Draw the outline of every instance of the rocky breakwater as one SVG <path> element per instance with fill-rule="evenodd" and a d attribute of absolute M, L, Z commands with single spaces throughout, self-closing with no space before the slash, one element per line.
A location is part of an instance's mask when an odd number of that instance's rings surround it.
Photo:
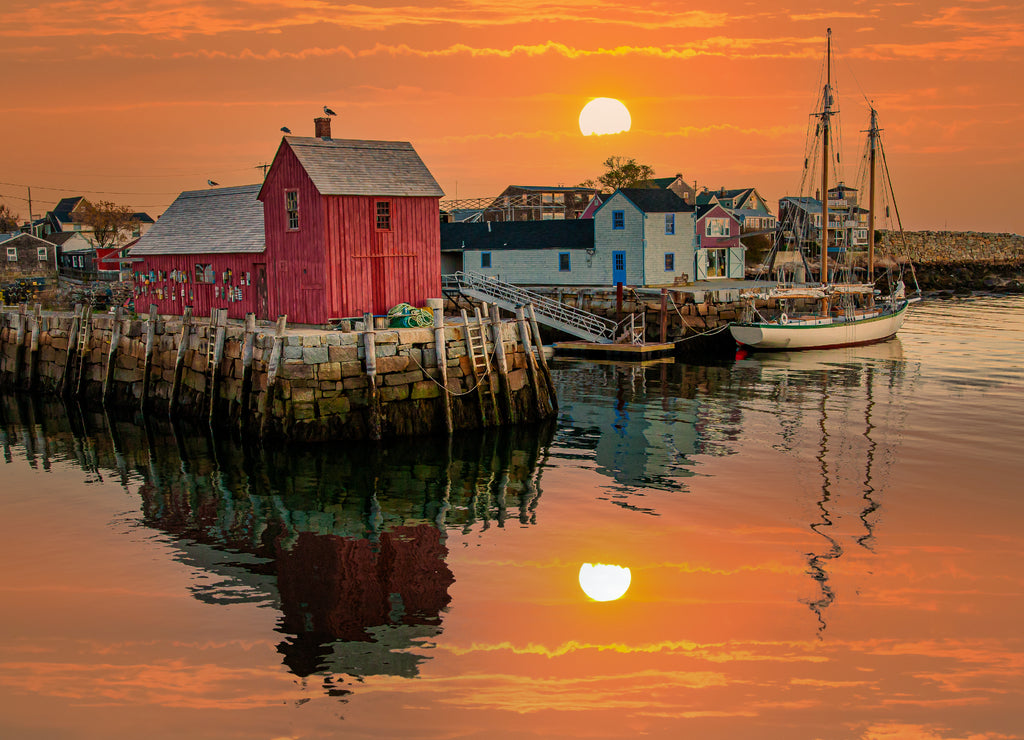
<path fill-rule="evenodd" d="M 989 291 L 996 292 L 1024 292 L 1024 237 L 1015 234 L 998 233 L 934 231 L 900 232 L 882 231 L 879 235 L 878 252 L 885 254 L 893 254 L 899 262 L 912 262 L 921 290 L 952 292 Z"/>
<path fill-rule="evenodd" d="M 440 433 L 545 419 L 555 414 L 556 402 L 550 377 L 532 326 L 524 319 L 477 318 L 460 324 L 443 321 L 438 309 L 435 328 L 366 329 L 371 321 L 349 332 L 288 328 L 283 319 L 274 325 L 260 324 L 250 315 L 245 322 L 229 322 L 223 313 L 202 321 L 186 316 L 129 317 L 119 312 L 93 315 L 79 307 L 75 314 L 43 312 L 26 307 L 0 312 L 0 386 L 63 395 L 91 403 L 157 411 L 236 426 L 258 436 L 304 440 L 361 439 Z"/>

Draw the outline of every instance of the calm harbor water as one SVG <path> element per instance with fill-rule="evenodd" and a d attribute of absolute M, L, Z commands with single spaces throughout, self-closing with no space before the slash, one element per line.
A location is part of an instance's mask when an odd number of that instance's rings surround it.
<path fill-rule="evenodd" d="M 414 440 L 383 446 L 259 450 L 158 419 L 126 420 L 19 395 L 0 398 L 0 605 L 0 738 L 498 738 L 563 737 L 973 739 L 1024 738 L 1024 454 L 1024 297 L 978 297 L 917 305 L 897 341 L 859 349 L 748 357 L 721 364 L 652 363 L 645 366 L 560 360 L 554 364 L 561 408 L 556 426 L 478 434 L 445 442 Z M 576 576 L 585 561 L 630 567 L 631 587 L 619 601 L 595 602 L 582 593 Z"/>

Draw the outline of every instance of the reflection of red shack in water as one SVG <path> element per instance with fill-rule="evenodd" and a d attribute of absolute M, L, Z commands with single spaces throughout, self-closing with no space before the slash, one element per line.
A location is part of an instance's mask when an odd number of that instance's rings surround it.
<path fill-rule="evenodd" d="M 352 539 L 331 535 L 299 534 L 293 547 L 277 554 L 278 585 L 284 613 L 283 628 L 286 632 L 309 632 L 323 637 L 352 641 L 373 641 L 368 628 L 385 624 L 440 625 L 440 613 L 451 600 L 446 590 L 455 580 L 445 561 L 447 550 L 441 540 L 442 532 L 434 526 L 423 524 L 416 526 L 401 526 L 381 534 L 378 544 L 366 539 Z"/>
<path fill-rule="evenodd" d="M 128 421 L 111 426 L 105 414 L 82 416 L 86 437 L 72 427 L 61 405 L 46 416 L 47 444 L 41 448 L 44 462 L 58 452 L 91 473 L 117 471 L 126 489 L 136 471 L 142 478 L 137 488 L 144 524 L 167 534 L 176 559 L 197 570 L 189 588 L 193 598 L 216 607 L 243 603 L 280 610 L 278 649 L 290 671 L 302 677 L 321 673 L 329 695 L 345 695 L 338 676 L 415 676 L 428 653 L 418 650 L 439 634 L 454 577 L 447 563 L 446 530 L 499 527 L 511 516 L 524 526 L 535 522 L 540 493 L 536 483 L 541 448 L 550 443 L 551 428 L 504 428 L 433 444 L 423 439 L 412 456 L 406 447 L 311 448 L 303 450 L 261 448 L 257 454 L 229 439 L 218 440 L 161 422 L 138 427 Z M 25 428 L 36 428 L 32 405 L 0 401 L 0 418 L 27 419 Z M 25 435 L 27 456 L 34 460 L 33 435 Z"/>
<path fill-rule="evenodd" d="M 301 532 L 289 549 L 280 549 L 275 556 L 283 617 L 281 631 L 297 636 L 278 645 L 290 669 L 298 675 L 309 675 L 328 664 L 363 674 L 379 672 L 414 674 L 418 657 L 394 655 L 390 651 L 393 641 L 408 647 L 412 638 L 435 635 L 441 622 L 441 612 L 450 601 L 447 589 L 455 580 L 445 561 L 447 553 L 441 530 L 429 523 L 412 526 L 400 526 L 381 533 L 377 541 Z M 379 627 L 396 628 L 403 633 L 386 640 Z M 337 643 L 379 643 L 373 650 Z M 428 628 L 408 630 L 401 627 Z"/>

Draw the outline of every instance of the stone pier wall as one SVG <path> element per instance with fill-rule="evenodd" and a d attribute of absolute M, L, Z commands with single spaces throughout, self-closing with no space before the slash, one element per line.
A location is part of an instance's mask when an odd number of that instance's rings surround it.
<path fill-rule="evenodd" d="M 982 263 L 1024 262 L 1024 236 L 1006 233 L 931 231 L 903 232 L 879 231 L 877 244 L 879 253 L 893 255 L 901 259 L 910 259 L 916 264 L 980 262 Z"/>
<path fill-rule="evenodd" d="M 518 321 L 484 322 L 485 348 L 491 359 L 491 370 L 477 381 L 468 353 L 465 327 L 448 324 L 444 328 L 446 388 L 443 384 L 433 328 L 350 331 L 290 330 L 277 337 L 275 327 L 259 326 L 248 335 L 243 324 L 229 323 L 225 326 L 219 366 L 212 363 L 211 343 L 216 344 L 217 328 L 206 319 L 198 319 L 183 332 L 183 317 L 158 316 L 151 328 L 149 320 L 102 314 L 91 317 L 89 342 L 81 354 L 71 340 L 76 317 L 68 313 L 0 311 L 0 386 L 75 396 L 88 402 L 104 401 L 121 407 L 150 408 L 194 418 L 229 423 L 263 435 L 303 440 L 358 439 L 435 433 L 538 420 L 552 416 L 556 405 L 546 367 L 534 353 L 527 354 Z M 497 330 L 505 356 L 503 365 L 493 339 Z M 368 334 L 373 336 L 372 362 L 367 362 Z M 251 344 L 251 362 L 247 363 L 246 343 Z M 147 363 L 147 342 L 152 349 Z"/>

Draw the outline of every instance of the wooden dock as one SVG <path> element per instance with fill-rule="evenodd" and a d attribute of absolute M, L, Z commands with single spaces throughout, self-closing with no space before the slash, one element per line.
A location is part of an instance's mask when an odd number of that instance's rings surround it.
<path fill-rule="evenodd" d="M 676 352 L 676 342 L 651 342 L 639 344 L 626 343 L 604 344 L 581 341 L 566 341 L 552 344 L 556 355 L 566 355 L 593 358 L 614 359 L 628 361 L 643 361 L 670 356 Z"/>

